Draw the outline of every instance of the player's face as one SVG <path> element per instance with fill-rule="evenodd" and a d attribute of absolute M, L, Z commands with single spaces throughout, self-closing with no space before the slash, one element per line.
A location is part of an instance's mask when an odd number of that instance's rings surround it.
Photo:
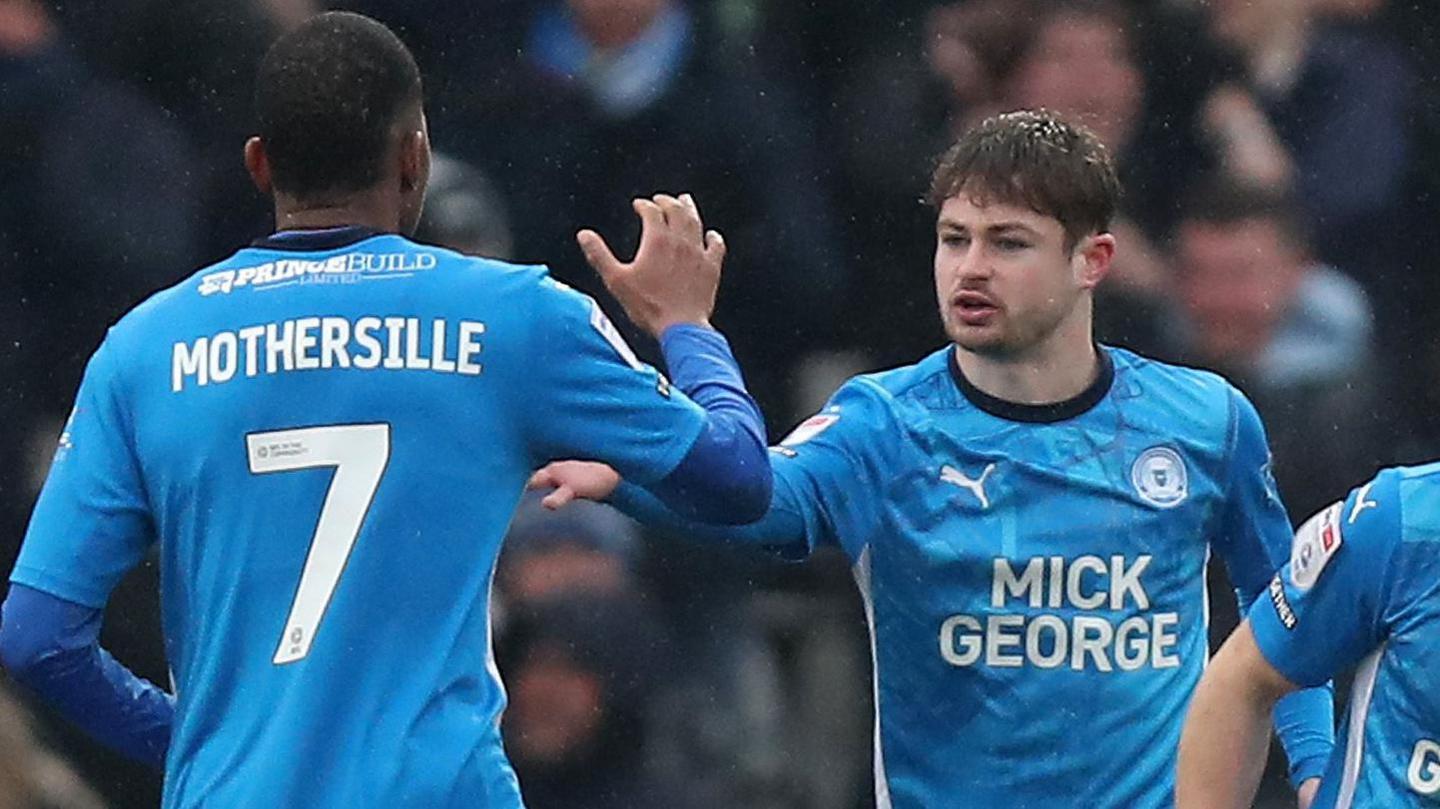
<path fill-rule="evenodd" d="M 1088 316 L 1088 308 L 1079 310 L 1104 268 L 1096 272 L 1086 261 L 1085 251 L 1096 237 L 1087 239 L 1074 249 L 1067 249 L 1065 232 L 1059 221 L 1025 208 L 996 202 L 981 207 L 963 192 L 946 200 L 938 215 L 934 273 L 941 316 L 948 337 L 963 349 L 996 357 L 1019 357 L 1036 348 L 1056 333 L 1060 324 L 1080 315 Z"/>

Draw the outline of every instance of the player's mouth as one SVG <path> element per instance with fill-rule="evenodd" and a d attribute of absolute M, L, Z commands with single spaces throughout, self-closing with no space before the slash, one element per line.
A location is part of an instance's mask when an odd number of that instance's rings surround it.
<path fill-rule="evenodd" d="M 1000 308 L 996 302 L 982 292 L 966 290 L 958 293 L 952 297 L 951 303 L 952 309 L 961 323 L 967 326 L 984 326 L 991 322 L 998 313 Z"/>

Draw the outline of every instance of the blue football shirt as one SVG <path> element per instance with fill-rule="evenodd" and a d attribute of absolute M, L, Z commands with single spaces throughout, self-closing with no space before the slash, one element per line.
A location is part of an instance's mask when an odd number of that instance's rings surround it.
<path fill-rule="evenodd" d="M 1290 558 L 1248 616 L 1261 651 L 1275 668 L 1296 684 L 1310 685 L 1355 668 L 1348 713 L 1314 805 L 1318 809 L 1362 807 L 1440 807 L 1440 650 L 1440 465 L 1389 469 L 1306 522 L 1297 533 Z"/>
<path fill-rule="evenodd" d="M 1173 806 L 1174 762 L 1186 708 L 1208 657 L 1206 563 L 1212 550 L 1224 559 L 1246 605 L 1260 592 L 1289 549 L 1292 527 L 1274 488 L 1264 430 L 1251 404 L 1222 378 L 1106 348 L 1097 382 L 1074 400 L 1051 406 L 1021 406 L 995 399 L 969 385 L 947 348 L 912 366 L 855 378 L 774 449 L 775 496 L 769 515 L 754 526 L 719 530 L 687 525 L 692 534 L 768 546 L 796 558 L 824 545 L 841 547 L 851 560 L 870 624 L 875 676 L 875 763 L 878 807 L 913 809 L 942 806 L 1051 809 L 1062 806 L 1144 809 Z M 624 486 L 615 502 L 641 520 L 675 523 L 640 487 Z"/>
<path fill-rule="evenodd" d="M 120 577 L 158 544 L 165 635 L 178 701 L 166 769 L 164 806 L 515 807 L 522 803 L 497 730 L 505 695 L 491 659 L 488 596 L 501 540 L 530 471 L 554 458 L 599 458 L 646 482 L 664 478 L 702 431 L 704 412 L 634 357 L 594 301 L 549 279 L 544 270 L 461 256 L 391 235 L 346 230 L 274 236 L 149 299 L 111 329 L 89 366 L 11 580 L 84 605 L 101 608 Z"/>

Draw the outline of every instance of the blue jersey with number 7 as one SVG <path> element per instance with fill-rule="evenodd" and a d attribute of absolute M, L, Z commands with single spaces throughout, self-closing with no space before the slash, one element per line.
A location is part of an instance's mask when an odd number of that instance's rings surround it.
<path fill-rule="evenodd" d="M 601 458 L 636 480 L 658 481 L 674 468 L 703 429 L 704 412 L 634 357 L 594 301 L 548 279 L 545 270 L 471 258 L 385 234 L 346 230 L 272 237 L 151 298 L 113 327 L 91 361 L 11 580 L 70 601 L 101 608 L 121 576 L 155 547 L 161 559 L 164 630 L 178 700 L 167 766 L 164 806 L 516 807 L 521 801 L 497 731 L 504 696 L 490 653 L 488 597 L 500 542 L 530 470 L 554 458 Z"/>

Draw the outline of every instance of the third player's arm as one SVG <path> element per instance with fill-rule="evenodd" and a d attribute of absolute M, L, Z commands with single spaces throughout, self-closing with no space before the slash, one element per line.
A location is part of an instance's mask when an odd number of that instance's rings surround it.
<path fill-rule="evenodd" d="M 1263 772 L 1270 741 L 1270 717 L 1279 699 L 1297 688 L 1272 667 L 1261 654 L 1247 620 L 1232 634 L 1205 672 L 1193 698 L 1180 744 L 1176 796 L 1178 809 L 1240 809 L 1251 806 Z"/>
<path fill-rule="evenodd" d="M 1225 562 L 1239 601 L 1241 617 L 1267 586 L 1276 571 L 1289 556 L 1293 534 L 1290 520 L 1279 498 L 1269 467 L 1270 455 L 1263 426 L 1251 403 L 1232 389 L 1232 427 L 1228 493 L 1222 525 L 1215 539 L 1215 548 Z M 1333 745 L 1333 697 L 1328 682 L 1289 696 L 1279 702 L 1272 721 L 1289 760 L 1289 780 L 1297 788 L 1320 776 Z"/>

